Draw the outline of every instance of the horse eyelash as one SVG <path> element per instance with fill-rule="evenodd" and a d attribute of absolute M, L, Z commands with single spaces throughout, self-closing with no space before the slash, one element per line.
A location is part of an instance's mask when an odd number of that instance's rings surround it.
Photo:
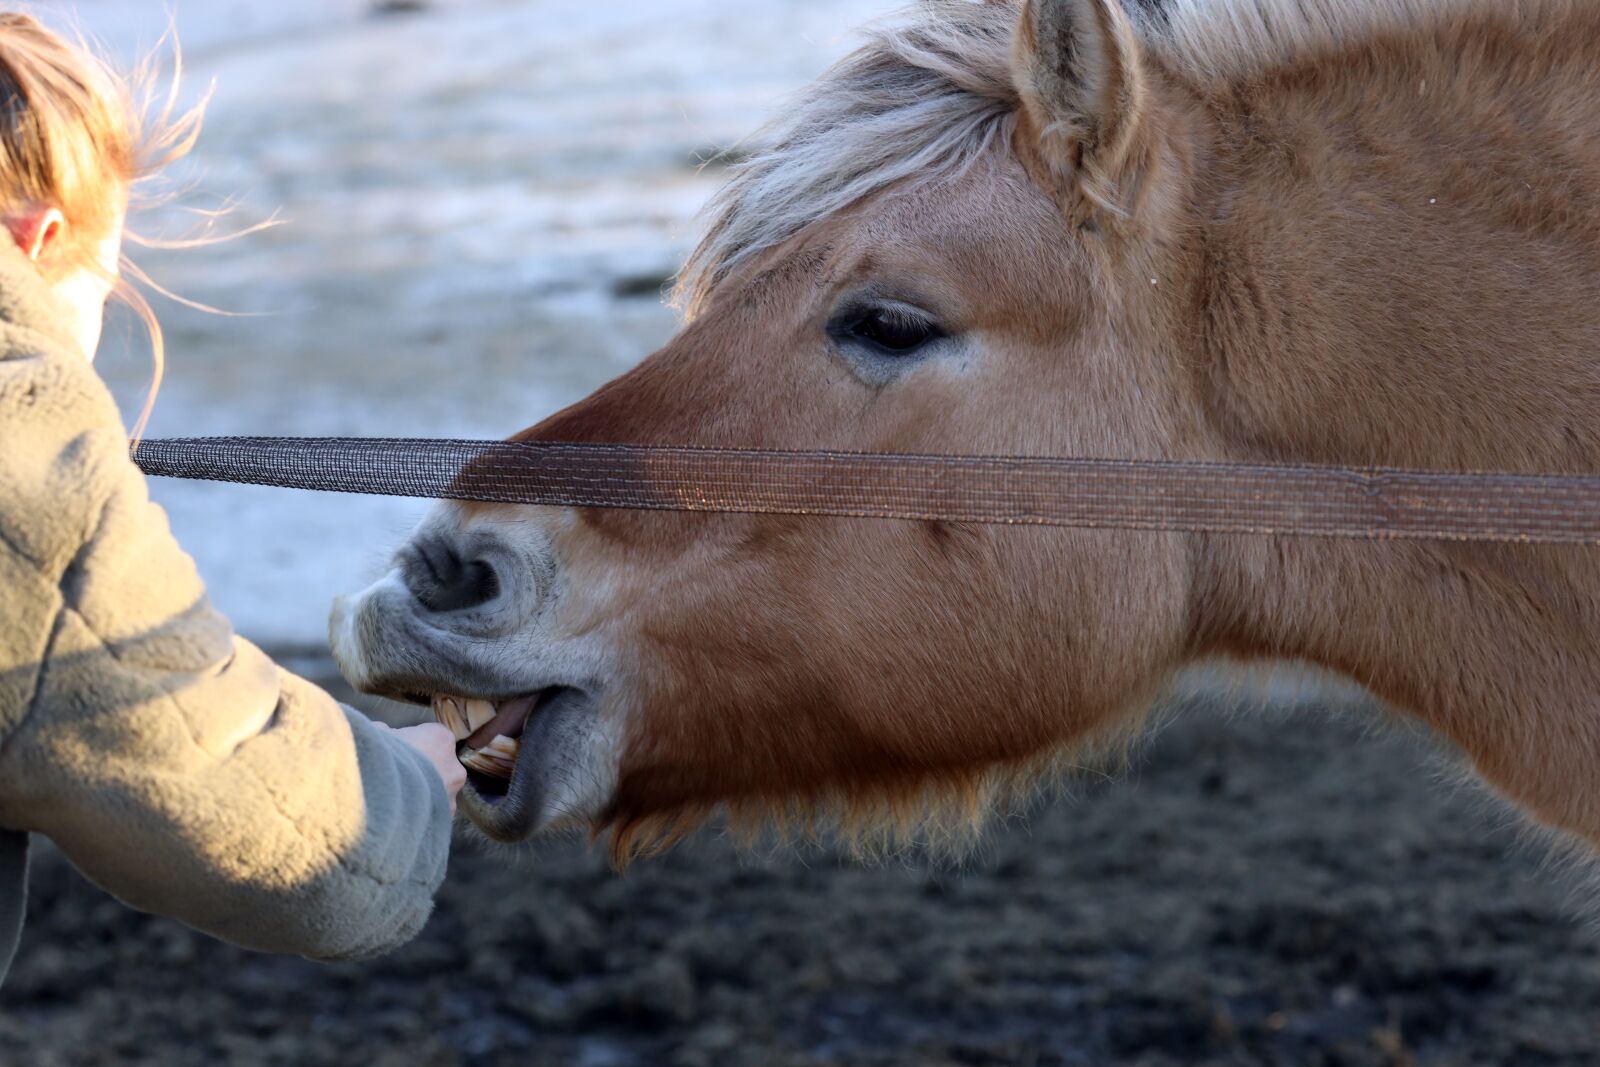
<path fill-rule="evenodd" d="M 832 334 L 846 334 L 874 315 L 883 317 L 897 326 L 926 328 L 941 337 L 945 332 L 936 319 L 925 313 L 913 310 L 902 304 L 870 302 L 850 305 L 834 317 L 827 331 Z"/>

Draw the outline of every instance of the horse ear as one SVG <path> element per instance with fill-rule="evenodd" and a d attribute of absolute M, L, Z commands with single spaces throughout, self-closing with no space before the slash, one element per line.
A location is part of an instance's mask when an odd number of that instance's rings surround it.
<path fill-rule="evenodd" d="M 1135 30 L 1119 0 L 1026 0 L 1014 43 L 1013 76 L 1038 156 L 1058 188 L 1075 188 L 1098 205 L 1120 215 L 1127 211 L 1123 202 L 1133 177 L 1147 104 L 1146 75 Z"/>

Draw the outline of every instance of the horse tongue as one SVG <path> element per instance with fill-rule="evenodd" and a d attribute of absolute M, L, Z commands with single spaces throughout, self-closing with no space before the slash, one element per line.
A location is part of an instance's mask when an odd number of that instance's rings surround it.
<path fill-rule="evenodd" d="M 485 747 L 498 736 L 514 739 L 521 735 L 528 717 L 538 698 L 536 693 L 503 701 L 496 706 L 493 718 L 480 726 L 466 739 L 466 744 L 474 748 Z"/>

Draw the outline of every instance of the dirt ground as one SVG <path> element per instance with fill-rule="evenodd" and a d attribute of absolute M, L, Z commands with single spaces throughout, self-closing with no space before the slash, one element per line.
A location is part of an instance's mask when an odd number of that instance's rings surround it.
<path fill-rule="evenodd" d="M 1600 944 L 1580 919 L 1581 892 L 1472 790 L 1452 784 L 1447 762 L 1420 737 L 1371 727 L 1372 715 L 1348 708 L 1233 715 L 1213 704 L 1192 706 L 1115 779 L 1083 778 L 1063 797 L 994 829 L 981 853 L 959 870 L 914 858 L 866 867 L 824 851 L 748 855 L 711 832 L 620 877 L 575 842 L 496 853 L 462 839 L 435 917 L 419 941 L 384 961 L 333 967 L 236 951 L 111 902 L 47 850 L 36 867 L 29 927 L 0 1012 L 0 1061 L 8 1065 L 335 1065 L 448 1067 L 508 1064 L 589 1067 L 851 1065 L 1186 1065 L 1571 1067 L 1600 1063 Z"/>

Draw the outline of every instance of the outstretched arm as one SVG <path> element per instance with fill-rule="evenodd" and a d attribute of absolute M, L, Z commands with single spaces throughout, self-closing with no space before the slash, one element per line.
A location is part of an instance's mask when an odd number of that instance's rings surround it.
<path fill-rule="evenodd" d="M 447 862 L 451 802 L 437 770 L 418 750 L 272 663 L 211 608 L 192 563 L 175 542 L 127 454 L 124 431 L 109 395 L 87 363 L 50 335 L 48 296 L 32 289 L 0 263 L 0 590 L 0 826 L 46 833 L 93 880 L 135 907 L 172 916 L 242 946 L 325 958 L 349 958 L 380 952 L 411 938 L 425 922 Z"/>

